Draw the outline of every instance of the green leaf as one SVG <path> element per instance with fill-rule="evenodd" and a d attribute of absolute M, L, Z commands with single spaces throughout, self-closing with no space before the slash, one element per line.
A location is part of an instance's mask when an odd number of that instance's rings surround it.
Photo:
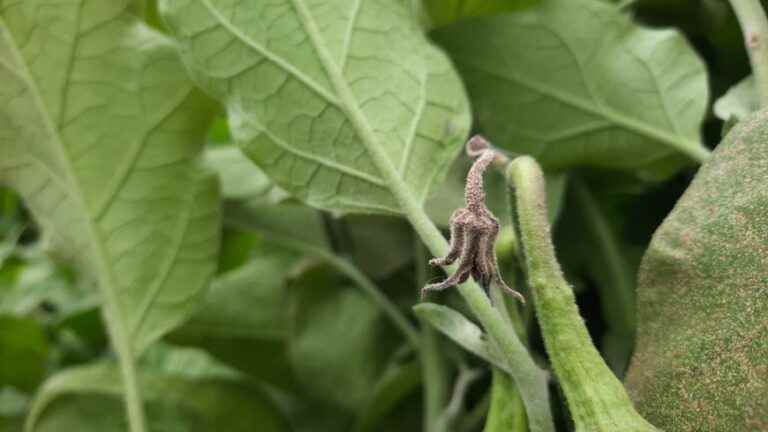
<path fill-rule="evenodd" d="M 324 231 L 323 222 L 319 212 L 315 210 L 304 206 L 292 204 L 276 205 L 267 205 L 257 202 L 230 202 L 225 205 L 225 223 L 245 231 L 254 231 L 286 247 L 303 252 L 317 251 L 328 252 L 328 241 Z"/>
<path fill-rule="evenodd" d="M 724 121 L 740 121 L 759 109 L 759 96 L 755 86 L 754 78 L 751 74 L 733 86 L 721 97 L 716 100 L 713 107 L 713 111 L 717 117 Z"/>
<path fill-rule="evenodd" d="M 49 344 L 40 322 L 32 318 L 0 315 L 0 373 L 0 387 L 10 385 L 25 391 L 33 391 L 42 380 L 46 372 L 46 364 L 48 360 Z"/>
<path fill-rule="evenodd" d="M 170 42 L 138 21 L 126 8 L 125 2 L 87 2 L 83 0 L 54 4 L 41 0 L 2 3 L 0 21 L 0 144 L 4 156 L 0 162 L 0 180 L 19 191 L 41 227 L 49 245 L 58 256 L 71 259 L 98 285 L 112 337 L 123 358 L 131 351 L 139 352 L 186 317 L 196 304 L 214 271 L 219 221 L 217 185 L 214 178 L 201 169 L 196 158 L 204 141 L 210 106 L 186 78 Z"/>
<path fill-rule="evenodd" d="M 142 378 L 150 432 L 171 431 L 207 432 L 222 428 L 228 431 L 248 431 L 281 432 L 290 430 L 273 405 L 257 387 L 234 377 L 201 368 L 193 362 L 182 365 L 192 371 L 180 372 L 181 365 L 166 371 L 154 371 L 143 374 Z M 119 401 L 122 393 L 118 371 L 112 364 L 96 364 L 95 365 L 65 370 L 48 380 L 34 403 L 27 422 L 27 432 L 42 432 L 72 430 L 87 432 L 121 432 L 125 430 L 125 419 L 121 411 Z"/>
<path fill-rule="evenodd" d="M 403 219 L 386 216 L 372 215 L 348 215 L 340 221 L 347 226 L 353 248 L 351 255 L 352 259 L 364 273 L 375 279 L 386 278 L 413 261 L 413 231 L 409 224 Z"/>
<path fill-rule="evenodd" d="M 253 258 L 245 266 L 223 275 L 215 280 L 199 310 L 182 326 L 169 335 L 169 340 L 178 344 L 203 348 L 220 360 L 264 381 L 287 389 L 295 385 L 292 373 L 288 364 L 285 341 L 288 331 L 285 320 L 285 291 L 287 274 L 296 263 L 296 258 L 285 254 L 275 254 Z"/>
<path fill-rule="evenodd" d="M 288 348 L 289 360 L 300 382 L 309 395 L 328 402 L 354 413 L 365 406 L 373 395 L 371 391 L 374 387 L 384 369 L 387 357 L 397 341 L 379 309 L 369 298 L 357 289 L 344 285 L 344 280 L 320 265 L 306 270 L 288 289 L 288 305 L 289 333 Z"/>
<path fill-rule="evenodd" d="M 277 187 L 273 183 L 261 170 L 255 169 L 249 159 L 245 157 L 239 149 L 229 146 L 221 146 L 208 149 L 205 154 L 205 160 L 209 167 L 218 174 L 221 180 L 223 198 L 235 200 L 240 199 L 257 200 L 269 203 L 277 203 L 287 197 L 286 193 Z"/>
<path fill-rule="evenodd" d="M 416 314 L 460 346 L 501 369 L 509 372 L 509 367 L 495 348 L 491 346 L 480 328 L 458 312 L 445 306 L 429 303 L 420 303 L 413 308 Z"/>
<path fill-rule="evenodd" d="M 388 368 L 384 373 L 373 389 L 373 394 L 366 406 L 361 412 L 355 428 L 356 432 L 372 432 L 381 429 L 381 424 L 387 415 L 391 414 L 400 415 L 395 409 L 398 404 L 402 402 L 405 397 L 413 393 L 418 389 L 422 379 L 421 368 L 417 361 L 411 361 L 404 364 L 396 364 Z"/>
<path fill-rule="evenodd" d="M 557 169 L 585 165 L 627 170 L 649 178 L 672 174 L 686 155 L 696 161 L 704 161 L 709 154 L 700 141 L 700 128 L 707 106 L 708 85 L 704 65 L 683 37 L 676 31 L 646 29 L 638 26 L 613 6 L 592 0 L 544 0 L 540 6 L 530 11 L 478 19 L 436 31 L 434 37 L 455 60 L 466 82 L 478 124 L 494 143 L 515 152 L 534 156 L 547 169 Z"/>
<path fill-rule="evenodd" d="M 433 27 L 439 27 L 470 18 L 480 17 L 528 8 L 537 4 L 542 0 L 423 0 L 424 6 Z"/>
<path fill-rule="evenodd" d="M 339 0 L 319 6 L 302 0 L 280 0 L 276 2 L 240 4 L 220 0 L 184 1 L 161 1 L 161 11 L 179 43 L 189 70 L 201 86 L 225 104 L 233 137 L 251 159 L 281 187 L 308 204 L 324 209 L 372 213 L 399 213 L 403 198 L 394 198 L 391 181 L 407 188 L 421 204 L 434 184 L 442 178 L 468 132 L 469 111 L 459 79 L 444 56 L 430 45 L 413 21 L 409 8 L 401 2 L 378 3 L 370 0 Z"/>
<path fill-rule="evenodd" d="M 638 291 L 638 338 L 636 352 L 628 374 L 627 383 L 639 410 L 663 430 L 703 430 L 742 431 L 757 430 L 768 423 L 768 376 L 765 372 L 768 361 L 768 334 L 766 330 L 768 307 L 765 285 L 768 278 L 768 267 L 764 264 L 768 258 L 768 189 L 764 186 L 768 172 L 768 111 L 762 110 L 736 125 L 718 146 L 711 161 L 701 168 L 688 189 L 656 233 L 641 264 Z"/>
<path fill-rule="evenodd" d="M 382 309 L 414 347 L 418 344 L 416 330 L 394 303 L 350 260 L 343 256 L 336 255 L 330 246 L 325 234 L 324 223 L 318 211 L 303 206 L 289 205 L 272 206 L 232 204 L 227 207 L 226 214 L 227 223 L 245 230 L 255 231 L 282 247 L 319 259 L 350 279 Z M 381 242 L 400 249 L 411 239 L 400 221 L 389 218 L 384 221 L 385 216 L 369 216 L 365 218 L 357 216 L 349 216 L 350 224 L 351 243 L 356 244 L 352 255 L 374 275 L 386 276 L 407 261 L 395 251 L 379 251 L 366 256 L 366 251 L 375 248 L 381 248 Z M 367 232 L 365 222 L 377 222 L 376 230 L 382 231 L 372 236 Z M 399 252 L 408 257 L 412 251 L 410 247 L 407 252 Z M 387 235 L 392 237 L 384 241 L 380 238 Z"/>

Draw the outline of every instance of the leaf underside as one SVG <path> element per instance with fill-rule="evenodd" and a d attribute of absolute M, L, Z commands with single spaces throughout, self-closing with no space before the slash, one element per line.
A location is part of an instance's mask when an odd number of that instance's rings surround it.
<path fill-rule="evenodd" d="M 75 262 L 100 290 L 112 336 L 127 339 L 137 353 L 182 320 L 196 304 L 214 271 L 219 227 L 218 187 L 215 178 L 200 168 L 197 160 L 210 114 L 207 100 L 192 87 L 170 43 L 127 11 L 129 1 L 61 1 L 33 0 L 21 2 L 0 0 L 0 181 L 18 190 L 41 228 L 51 252 Z"/>
<path fill-rule="evenodd" d="M 613 6 L 590 0 L 545 0 L 533 10 L 467 21 L 435 32 L 435 39 L 454 59 L 466 83 L 478 125 L 497 144 L 515 152 L 532 155 L 545 167 L 555 169 L 586 165 L 636 171 L 642 176 L 657 177 L 670 174 L 685 161 L 683 154 L 696 158 L 706 154 L 700 143 L 700 127 L 706 111 L 708 90 L 705 66 L 680 33 L 672 30 L 652 30 L 639 27 Z"/>
<path fill-rule="evenodd" d="M 382 173 L 367 150 L 372 146 L 381 149 L 415 196 L 423 203 L 432 184 L 443 177 L 451 160 L 459 150 L 469 127 L 468 106 L 460 83 L 446 58 L 429 44 L 415 24 L 405 3 L 388 0 L 339 0 L 329 1 L 285 0 L 247 3 L 225 0 L 162 1 L 160 9 L 178 41 L 188 68 L 200 85 L 226 106 L 233 136 L 248 156 L 278 185 L 310 205 L 325 209 L 355 212 L 396 213 L 400 210 Z"/>
<path fill-rule="evenodd" d="M 176 431 L 205 432 L 224 427 L 229 431 L 242 432 L 257 430 L 267 432 L 282 432 L 288 430 L 287 424 L 269 400 L 253 385 L 235 375 L 210 370 L 198 361 L 186 361 L 175 367 L 184 367 L 193 371 L 149 370 L 142 374 L 141 380 L 148 417 L 148 428 L 152 431 Z M 28 420 L 28 429 L 41 432 L 71 430 L 86 432 L 116 432 L 126 430 L 124 414 L 121 408 L 120 400 L 122 393 L 118 371 L 112 364 L 98 363 L 92 365 L 61 371 L 46 382 Z"/>

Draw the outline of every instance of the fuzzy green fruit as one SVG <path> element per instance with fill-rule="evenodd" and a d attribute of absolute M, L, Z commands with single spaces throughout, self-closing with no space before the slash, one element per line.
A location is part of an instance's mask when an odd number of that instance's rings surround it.
<path fill-rule="evenodd" d="M 731 130 L 714 153 L 712 159 L 702 167 L 687 191 L 655 234 L 641 265 L 638 290 L 639 323 L 637 350 L 626 379 L 630 392 L 642 415 L 658 427 L 667 431 L 706 431 L 741 432 L 768 430 L 768 109 L 750 116 Z"/>

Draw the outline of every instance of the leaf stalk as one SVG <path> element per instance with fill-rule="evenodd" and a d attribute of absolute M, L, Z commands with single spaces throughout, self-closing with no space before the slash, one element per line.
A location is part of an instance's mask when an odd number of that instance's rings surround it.
<path fill-rule="evenodd" d="M 425 212 L 421 203 L 412 192 L 385 151 L 359 104 L 356 97 L 331 53 L 322 42 L 322 33 L 313 19 L 307 6 L 302 1 L 292 0 L 292 4 L 309 37 L 311 43 L 323 64 L 340 102 L 367 153 L 380 173 L 403 213 L 432 254 L 436 256 L 445 256 L 449 249 L 447 241 Z M 537 367 L 510 325 L 504 322 L 497 310 L 493 307 L 483 289 L 475 282 L 467 282 L 457 288 L 511 365 L 515 380 L 523 395 L 528 411 L 532 431 L 555 431 L 551 415 L 545 373 Z M 455 266 L 450 270 L 455 271 Z"/>
<path fill-rule="evenodd" d="M 764 10 L 759 0 L 730 0 L 731 5 L 736 16 L 741 26 L 746 48 L 755 78 L 756 84 L 760 98 L 760 105 L 765 107 L 768 103 L 768 19 Z"/>

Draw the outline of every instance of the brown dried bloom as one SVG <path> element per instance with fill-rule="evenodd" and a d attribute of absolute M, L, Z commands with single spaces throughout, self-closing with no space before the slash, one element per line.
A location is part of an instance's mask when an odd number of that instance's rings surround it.
<path fill-rule="evenodd" d="M 499 230 L 498 219 L 486 208 L 483 181 L 483 174 L 487 167 L 498 157 L 504 157 L 492 149 L 489 142 L 477 134 L 466 143 L 467 155 L 476 159 L 468 174 L 465 187 L 465 197 L 466 207 L 457 209 L 450 218 L 450 228 L 451 236 L 449 253 L 445 257 L 429 260 L 432 266 L 448 266 L 458 259 L 458 268 L 455 273 L 442 282 L 426 285 L 421 292 L 422 299 L 430 290 L 443 290 L 466 281 L 470 275 L 485 289 L 494 283 L 523 302 L 524 298 L 520 293 L 510 288 L 502 279 L 499 270 L 494 248 Z"/>

